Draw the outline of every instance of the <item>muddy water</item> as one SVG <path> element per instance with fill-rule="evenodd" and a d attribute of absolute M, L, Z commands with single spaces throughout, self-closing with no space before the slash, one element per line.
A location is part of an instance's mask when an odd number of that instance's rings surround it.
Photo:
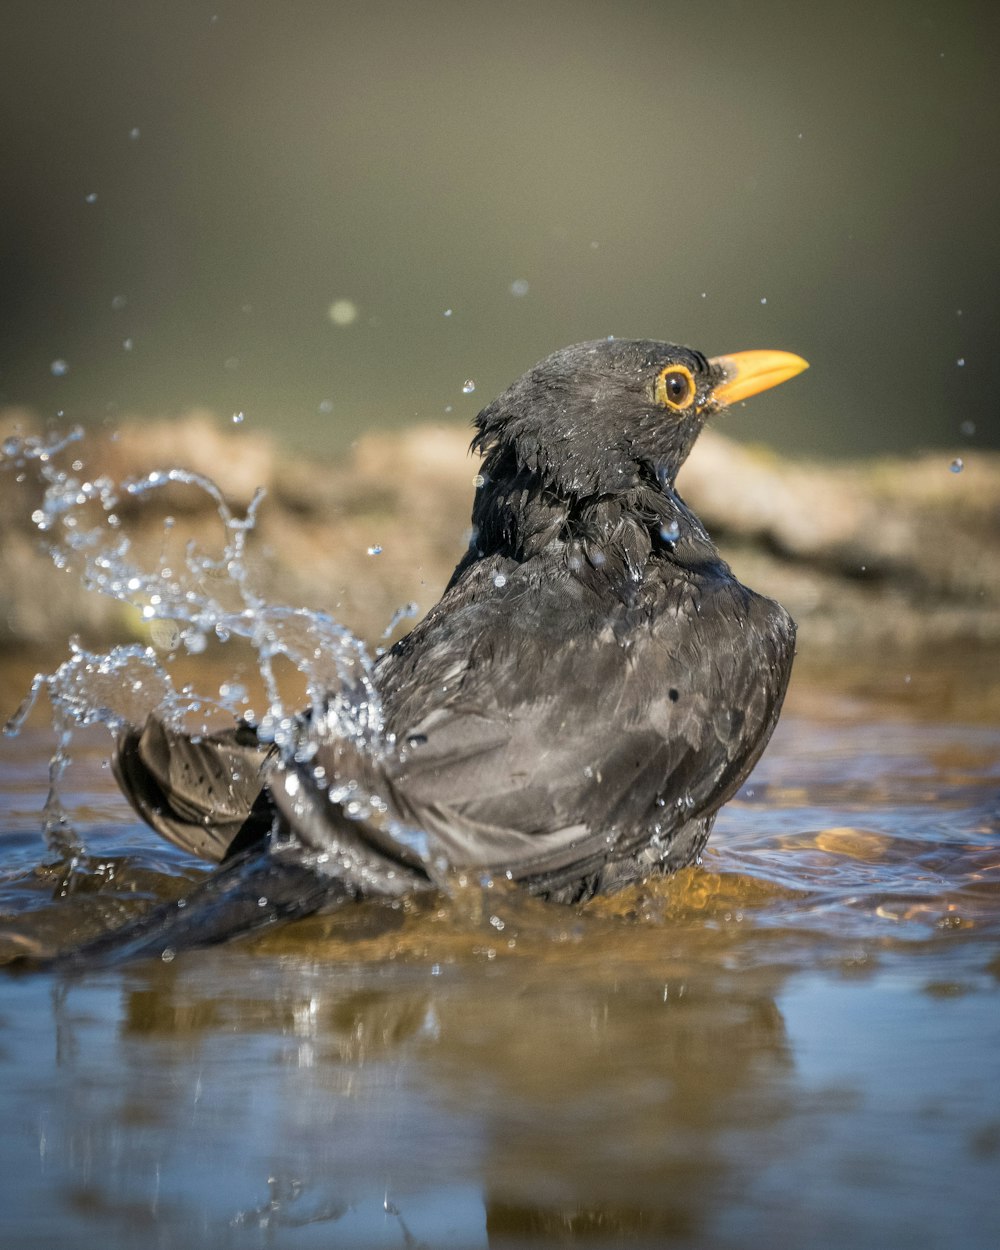
<path fill-rule="evenodd" d="M 996 656 L 947 664 L 937 661 L 800 672 L 772 746 L 742 794 L 724 810 L 702 867 L 622 897 L 570 911 L 479 887 L 416 907 L 363 906 L 224 948 L 77 978 L 10 974 L 0 984 L 0 1245 L 22 1247 L 278 1247 L 635 1245 L 701 1247 L 995 1247 L 1000 1244 L 1000 738 L 996 716 Z M 79 737 L 63 796 L 88 853 L 73 872 L 46 853 L 39 831 L 52 738 L 39 718 L 0 750 L 0 908 L 3 956 L 120 920 L 150 899 L 176 894 L 199 870 L 131 818 L 105 766 L 106 736 Z"/>

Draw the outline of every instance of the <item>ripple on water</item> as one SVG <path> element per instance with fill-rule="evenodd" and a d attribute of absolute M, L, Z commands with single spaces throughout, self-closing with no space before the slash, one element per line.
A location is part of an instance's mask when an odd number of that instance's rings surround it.
<path fill-rule="evenodd" d="M 500 960 L 514 957 L 577 958 L 581 947 L 602 950 L 607 943 L 641 961 L 660 958 L 665 940 L 702 957 L 717 948 L 749 961 L 778 958 L 782 942 L 789 957 L 807 960 L 861 942 L 876 950 L 906 945 L 937 950 L 965 940 L 975 960 L 1000 930 L 1000 851 L 997 839 L 996 800 L 1000 743 L 988 759 L 982 729 L 969 734 L 977 766 L 955 756 L 937 772 L 922 727 L 886 723 L 877 736 L 882 748 L 868 754 L 868 801 L 861 805 L 854 775 L 846 780 L 841 803 L 827 755 L 818 755 L 815 770 L 803 763 L 810 726 L 793 719 L 777 736 L 746 796 L 724 808 L 701 866 L 578 909 L 551 908 L 496 883 L 488 895 L 478 886 L 456 887 L 452 896 L 430 910 L 424 903 L 362 908 L 300 924 L 261 943 L 258 949 L 323 959 Z M 136 823 L 103 765 L 103 738 L 94 734 L 68 774 L 64 803 L 79 822 L 82 841 L 95 853 L 77 858 L 72 893 L 89 899 L 61 922 L 52 914 L 43 920 L 46 934 L 100 928 L 109 896 L 138 892 L 143 900 L 173 897 L 190 878 L 190 863 Z M 14 771 L 22 781 L 4 790 L 2 814 L 9 842 L 2 905 L 6 914 L 34 924 L 26 913 L 60 906 L 45 890 L 55 868 L 40 874 L 32 804 L 46 775 L 48 739 L 36 729 L 21 742 Z M 915 802 L 897 774 L 901 759 L 933 788 L 937 776 L 945 803 Z M 104 850 L 118 849 L 120 862 L 113 875 L 98 867 Z M 793 790 L 782 779 L 793 765 L 799 783 Z M 829 745 L 829 726 L 815 731 Z"/>

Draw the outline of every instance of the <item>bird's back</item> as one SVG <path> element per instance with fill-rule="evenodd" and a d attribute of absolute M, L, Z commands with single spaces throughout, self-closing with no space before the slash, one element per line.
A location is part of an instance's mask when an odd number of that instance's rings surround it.
<path fill-rule="evenodd" d="M 389 727 L 398 752 L 389 770 L 394 797 L 411 819 L 430 825 L 453 865 L 499 870 L 542 889 L 593 875 L 602 865 L 638 855 L 655 839 L 662 850 L 659 862 L 676 868 L 685 858 L 677 837 L 685 826 L 709 817 L 733 793 L 756 761 L 774 727 L 790 671 L 795 629 L 783 608 L 741 586 L 717 557 L 692 570 L 663 557 L 652 560 L 630 600 L 619 597 L 597 575 L 577 576 L 557 551 L 518 565 L 490 558 L 471 565 L 422 624 L 385 657 L 377 671 Z"/>

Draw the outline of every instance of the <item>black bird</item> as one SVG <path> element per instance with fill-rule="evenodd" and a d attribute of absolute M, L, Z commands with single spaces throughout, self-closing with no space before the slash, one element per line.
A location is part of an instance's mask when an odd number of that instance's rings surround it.
<path fill-rule="evenodd" d="M 708 416 L 806 369 L 803 359 L 785 352 L 753 351 L 708 359 L 697 351 L 659 342 L 609 339 L 566 347 L 539 363 L 479 414 L 473 446 L 484 457 L 473 509 L 473 538 L 439 602 L 374 668 L 386 730 L 377 748 L 337 727 L 338 691 L 297 720 L 298 750 L 268 751 L 246 724 L 201 740 L 185 738 L 154 717 L 118 741 L 114 764 L 121 787 L 140 815 L 169 840 L 223 866 L 189 895 L 79 949 L 70 958 L 148 954 L 212 941 L 354 897 L 401 895 L 440 886 L 452 870 L 509 878 L 550 899 L 572 903 L 694 862 L 705 843 L 718 810 L 737 790 L 759 758 L 776 724 L 792 665 L 795 627 L 784 608 L 740 584 L 675 488 L 675 478 Z"/>

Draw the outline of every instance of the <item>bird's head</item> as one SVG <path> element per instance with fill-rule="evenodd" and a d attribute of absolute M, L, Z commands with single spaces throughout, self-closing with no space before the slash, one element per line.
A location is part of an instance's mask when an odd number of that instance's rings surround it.
<path fill-rule="evenodd" d="M 484 469 L 534 476 L 541 488 L 567 500 L 626 492 L 651 476 L 670 486 L 709 415 L 791 378 L 809 366 L 801 357 L 778 351 L 748 351 L 709 359 L 693 349 L 660 342 L 607 339 L 570 346 L 553 353 L 524 375 L 479 414 L 473 446 L 487 457 Z"/>

